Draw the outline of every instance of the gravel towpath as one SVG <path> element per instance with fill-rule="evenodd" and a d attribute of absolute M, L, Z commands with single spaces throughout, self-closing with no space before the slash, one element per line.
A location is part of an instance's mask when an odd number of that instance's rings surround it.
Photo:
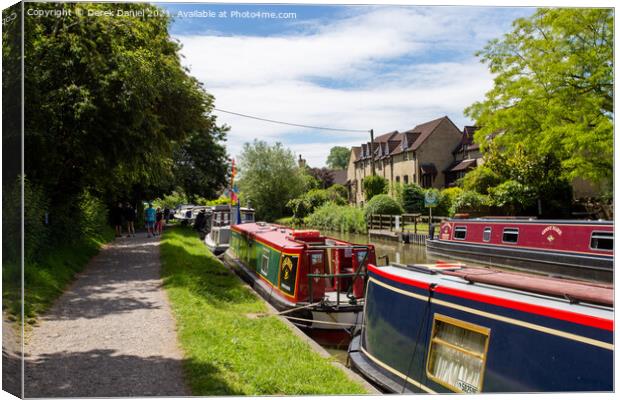
<path fill-rule="evenodd" d="M 140 237 L 117 239 L 98 254 L 91 262 L 27 337 L 25 348 L 25 397 L 79 397 L 184 396 L 191 395 L 184 382 L 181 363 L 182 354 L 178 346 L 175 323 L 160 276 L 159 241 L 139 234 Z"/>

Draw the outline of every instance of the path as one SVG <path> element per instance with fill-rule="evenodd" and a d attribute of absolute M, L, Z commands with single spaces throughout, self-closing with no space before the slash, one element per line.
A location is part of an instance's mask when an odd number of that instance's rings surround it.
<path fill-rule="evenodd" d="M 184 383 L 181 364 L 182 354 L 178 347 L 174 320 L 160 277 L 159 240 L 145 238 L 143 233 L 139 237 L 117 239 L 98 254 L 46 315 L 40 319 L 40 325 L 31 332 L 26 341 L 25 397 L 77 397 L 182 396 L 190 394 Z"/>

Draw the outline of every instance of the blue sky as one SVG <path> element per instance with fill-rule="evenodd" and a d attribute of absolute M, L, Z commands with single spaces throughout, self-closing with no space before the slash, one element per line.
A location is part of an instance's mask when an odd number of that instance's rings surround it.
<path fill-rule="evenodd" d="M 509 32 L 514 19 L 533 14 L 534 8 L 486 7 L 360 6 L 205 4 L 165 4 L 159 4 L 175 16 L 170 32 L 183 46 L 184 63 L 215 97 L 216 107 L 241 113 L 302 124 L 353 129 L 374 129 L 376 135 L 393 130 L 407 130 L 420 123 L 446 115 L 459 127 L 473 123 L 463 115 L 463 109 L 483 97 L 492 86 L 492 76 L 473 54 L 491 40 Z M 244 142 L 257 138 L 272 142 L 279 141 L 308 160 L 310 166 L 323 167 L 330 148 L 335 145 L 350 146 L 369 140 L 365 133 L 336 133 L 270 124 L 216 112 L 219 121 L 231 126 L 227 145 L 229 153 L 237 157 Z M 245 12 L 295 13 L 295 18 L 268 19 L 231 17 L 232 11 Z M 203 17 L 187 16 L 192 11 L 203 11 Z M 205 16 L 211 10 L 216 17 Z"/>

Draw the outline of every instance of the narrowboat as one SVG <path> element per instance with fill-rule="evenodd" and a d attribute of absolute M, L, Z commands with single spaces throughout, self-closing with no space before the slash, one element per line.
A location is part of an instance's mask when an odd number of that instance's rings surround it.
<path fill-rule="evenodd" d="M 369 264 L 363 326 L 350 343 L 349 354 L 352 367 L 385 392 L 396 393 L 436 393 L 445 392 L 468 393 L 491 392 L 613 392 L 613 336 L 614 332 L 613 287 L 609 284 L 479 268 L 471 268 L 456 264 L 439 265 L 394 265 L 379 267 Z"/>
<path fill-rule="evenodd" d="M 320 343 L 330 345 L 348 345 L 352 330 L 358 323 L 363 304 L 366 270 L 368 262 L 375 262 L 375 254 L 373 245 L 359 245 L 324 236 L 315 230 L 295 230 L 277 225 L 262 223 L 250 223 L 231 227 L 231 246 L 224 258 L 255 290 L 293 323 L 308 333 Z"/>
<path fill-rule="evenodd" d="M 613 222 L 607 221 L 551 220 L 491 218 L 478 219 L 450 219 L 441 224 L 438 237 L 426 241 L 427 253 L 479 263 L 553 275 L 611 282 L 613 278 Z"/>
<path fill-rule="evenodd" d="M 211 212 L 209 220 L 207 224 L 208 232 L 205 236 L 204 241 L 206 245 L 213 254 L 217 255 L 221 255 L 229 248 L 230 238 L 230 228 L 231 224 L 241 224 L 254 222 L 254 210 L 250 208 L 241 207 L 238 211 L 236 207 L 228 205 L 219 205 L 211 208 Z"/>

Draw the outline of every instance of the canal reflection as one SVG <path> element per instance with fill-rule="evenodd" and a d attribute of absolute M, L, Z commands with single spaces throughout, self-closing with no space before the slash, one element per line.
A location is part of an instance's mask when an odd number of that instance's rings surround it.
<path fill-rule="evenodd" d="M 385 258 L 378 258 L 387 255 L 390 262 L 405 264 L 423 263 L 432 262 L 431 258 L 427 257 L 426 251 L 426 247 L 421 245 L 406 244 L 396 241 L 377 239 L 370 239 L 366 234 L 345 233 L 330 231 L 325 231 L 324 234 L 335 238 L 358 244 L 363 244 L 370 243 L 374 245 L 377 258 L 377 262 L 380 266 L 386 264 Z"/>

